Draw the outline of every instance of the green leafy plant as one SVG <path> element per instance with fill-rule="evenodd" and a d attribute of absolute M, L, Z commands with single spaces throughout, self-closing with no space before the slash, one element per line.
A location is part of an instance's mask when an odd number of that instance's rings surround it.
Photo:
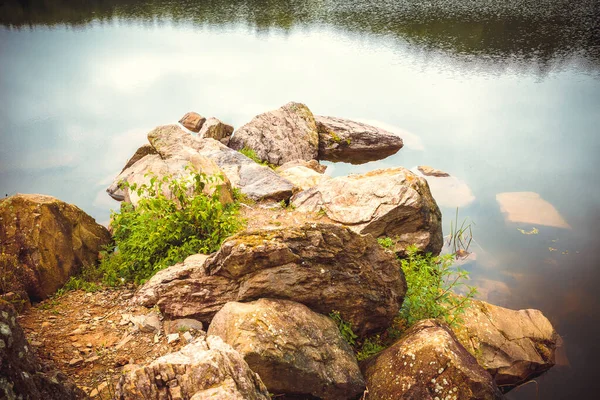
<path fill-rule="evenodd" d="M 171 176 L 158 177 L 152 176 L 149 184 L 140 186 L 124 184 L 128 189 L 137 193 L 140 199 L 135 207 L 129 203 L 123 204 L 120 211 L 112 214 L 113 237 L 115 245 L 104 252 L 100 266 L 105 283 L 114 285 L 128 281 L 140 283 L 149 278 L 159 270 L 179 262 L 189 255 L 199 253 L 207 254 L 218 250 L 223 240 L 241 228 L 242 222 L 238 217 L 239 207 L 237 203 L 224 204 L 219 201 L 218 189 L 210 196 L 203 192 L 207 185 L 217 185 L 223 178 L 192 172 L 189 178 L 176 179 Z"/>
<path fill-rule="evenodd" d="M 462 315 L 469 304 L 469 300 L 476 294 L 476 288 L 467 285 L 468 272 L 457 267 L 452 269 L 453 254 L 435 257 L 430 254 L 421 254 L 415 246 L 409 246 L 407 250 L 407 258 L 400 261 L 406 278 L 408 289 L 399 315 L 407 321 L 407 327 L 411 326 L 416 322 L 423 319 L 434 318 L 443 320 L 452 326 L 460 323 Z M 466 293 L 459 297 L 455 292 L 462 289 Z"/>
<path fill-rule="evenodd" d="M 380 245 L 386 249 L 392 249 L 394 246 L 394 240 L 389 237 L 381 237 L 377 239 L 377 240 Z"/>
<path fill-rule="evenodd" d="M 356 346 L 356 340 L 358 337 L 353 331 L 350 323 L 343 320 L 339 312 L 340 311 L 333 310 L 329 315 L 337 325 L 343 338 L 352 346 Z"/>
<path fill-rule="evenodd" d="M 271 168 L 275 170 L 276 166 L 271 164 L 267 161 L 263 160 L 258 156 L 254 150 L 247 147 L 243 147 L 239 152 L 252 160 L 257 163 Z"/>
<path fill-rule="evenodd" d="M 357 360 L 361 361 L 370 357 L 384 350 L 388 347 L 383 342 L 379 334 L 374 336 L 366 338 L 356 353 Z"/>
<path fill-rule="evenodd" d="M 334 310 L 329 315 L 337 325 L 341 335 L 344 339 L 353 349 L 358 361 L 361 361 L 384 350 L 390 343 L 384 343 L 380 335 L 376 335 L 362 339 L 362 341 L 354 332 L 350 323 L 344 320 L 341 316 L 339 312 Z"/>

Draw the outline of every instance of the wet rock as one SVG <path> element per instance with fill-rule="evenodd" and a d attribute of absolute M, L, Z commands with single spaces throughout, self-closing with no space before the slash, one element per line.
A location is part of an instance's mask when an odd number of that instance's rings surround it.
<path fill-rule="evenodd" d="M 79 272 L 83 265 L 93 265 L 97 263 L 99 251 L 112 240 L 106 228 L 96 223 L 94 219 L 77 207 L 66 203 L 50 196 L 35 194 L 19 194 L 0 200 L 0 265 L 3 269 L 2 273 L 5 282 L 13 282 L 0 288 L 0 292 L 14 292 L 25 291 L 31 300 L 41 300 L 53 294 L 66 283 L 71 276 Z"/>
<path fill-rule="evenodd" d="M 448 177 L 451 175 L 447 173 L 429 166 L 422 165 L 417 167 L 420 172 L 424 175 L 426 176 L 443 177 Z"/>
<path fill-rule="evenodd" d="M 376 127 L 366 124 L 342 118 L 321 116 L 315 116 L 319 137 L 319 160 L 338 161 L 358 164 L 383 159 L 399 151 L 403 146 L 403 140 L 397 135 Z"/>
<path fill-rule="evenodd" d="M 277 168 L 277 172 L 282 172 L 288 169 L 293 167 L 300 166 L 308 168 L 318 173 L 323 174 L 326 170 L 328 166 L 321 164 L 316 160 L 305 161 L 303 160 L 295 160 L 293 161 L 289 161 L 285 163 Z"/>
<path fill-rule="evenodd" d="M 446 325 L 434 320 L 425 320 L 417 323 L 405 333 L 401 339 L 389 348 L 364 362 L 361 366 L 369 389 L 368 399 L 379 400 L 394 399 L 453 399 L 470 400 L 501 399 L 502 395 L 489 373 L 482 368 L 457 340 L 454 334 Z"/>
<path fill-rule="evenodd" d="M 463 317 L 464 322 L 461 327 L 456 329 L 457 336 L 466 349 L 476 356 L 479 362 L 493 377 L 500 388 L 505 392 L 519 385 L 540 375 L 555 365 L 555 352 L 560 338 L 547 318 L 538 310 L 531 309 L 523 310 L 512 310 L 497 306 L 481 301 L 472 301 L 470 307 L 467 308 Z"/>
<path fill-rule="evenodd" d="M 278 170 L 278 174 L 289 181 L 295 186 L 303 190 L 307 190 L 331 178 L 329 176 L 316 172 L 312 169 L 302 166 L 297 166 L 293 167 L 289 167 L 282 171 Z"/>
<path fill-rule="evenodd" d="M 224 123 L 217 118 L 211 117 L 206 120 L 199 132 L 198 136 L 202 138 L 211 138 L 220 142 L 224 144 L 224 145 L 228 145 L 231 136 L 234 130 L 233 126 Z"/>
<path fill-rule="evenodd" d="M 441 213 L 430 191 L 426 181 L 404 168 L 374 170 L 367 173 L 329 179 L 310 189 L 297 194 L 291 199 L 291 203 L 299 212 L 318 212 L 322 209 L 332 221 L 341 223 L 362 234 L 370 233 L 375 237 L 390 237 L 397 243 L 394 250 L 402 254 L 408 245 L 415 244 L 421 251 L 439 254 L 443 244 L 441 221 Z"/>
<path fill-rule="evenodd" d="M 178 352 L 161 357 L 149 364 L 133 368 L 126 374 L 121 377 L 116 389 L 116 398 L 121 400 L 154 399 L 206 399 L 210 398 L 229 399 L 266 400 L 270 399 L 268 391 L 257 374 L 252 371 L 239 353 L 216 337 L 202 337 L 187 345 Z M 229 393 L 230 397 L 219 397 Z"/>
<path fill-rule="evenodd" d="M 215 316 L 209 328 L 208 335 L 219 336 L 241 354 L 254 372 L 258 373 L 270 392 L 280 394 L 309 395 L 327 399 L 350 399 L 358 397 L 365 389 L 364 381 L 351 348 L 341 336 L 338 327 L 330 318 L 314 312 L 302 304 L 284 300 L 261 299 L 250 303 L 228 302 Z"/>
<path fill-rule="evenodd" d="M 308 161 L 317 158 L 318 152 L 319 138 L 314 117 L 311 111 L 304 104 L 291 102 L 278 109 L 261 114 L 255 117 L 248 123 L 236 130 L 228 145 L 235 150 L 246 148 L 254 150 L 259 158 L 274 165 L 281 165 L 287 162 L 300 159 Z"/>
<path fill-rule="evenodd" d="M 4 301 L 0 300 L 0 399 L 15 399 L 22 398 L 27 399 L 62 400 L 86 398 L 85 394 L 72 383 L 60 372 L 48 366 L 43 366 L 28 344 L 23 331 L 16 321 L 16 312 L 12 306 Z"/>
<path fill-rule="evenodd" d="M 195 112 L 187 112 L 178 122 L 186 128 L 196 133 L 200 131 L 204 124 L 207 119 Z"/>
<path fill-rule="evenodd" d="M 304 304 L 313 310 L 325 314 L 337 309 L 343 318 L 351 323 L 356 332 L 360 335 L 387 328 L 397 313 L 402 302 L 406 289 L 404 276 L 394 255 L 384 250 L 373 237 L 360 235 L 345 227 L 329 224 L 306 224 L 302 226 L 269 230 L 247 231 L 236 235 L 224 242 L 220 250 L 200 267 L 187 269 L 172 280 L 152 279 L 139 290 L 135 298 L 137 302 L 149 307 L 157 304 L 166 319 L 194 318 L 208 324 L 216 312 L 228 301 L 250 301 L 260 298 L 277 298 L 293 300 Z M 173 268 L 180 272 L 186 266 L 178 265 Z"/>

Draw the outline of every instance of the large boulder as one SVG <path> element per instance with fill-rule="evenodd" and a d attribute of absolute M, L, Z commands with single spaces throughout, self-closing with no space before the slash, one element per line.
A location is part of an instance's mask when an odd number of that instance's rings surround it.
<path fill-rule="evenodd" d="M 354 164 L 359 164 L 382 159 L 394 154 L 403 147 L 403 140 L 397 135 L 376 127 L 366 124 L 342 118 L 321 116 L 315 116 L 319 137 L 319 160 L 348 162 Z"/>
<path fill-rule="evenodd" d="M 318 154 L 319 138 L 314 116 L 307 106 L 300 103 L 291 102 L 278 109 L 261 114 L 253 118 L 250 122 L 236 130 L 229 143 L 230 147 L 237 150 L 248 148 L 254 150 L 259 158 L 275 165 L 281 165 L 286 162 L 299 159 L 308 161 L 317 158 Z"/>
<path fill-rule="evenodd" d="M 211 138 L 219 141 L 225 145 L 227 145 L 234 130 L 233 126 L 224 123 L 217 118 L 211 117 L 206 120 L 199 132 L 198 136 L 202 138 Z"/>
<path fill-rule="evenodd" d="M 83 265 L 91 266 L 97 264 L 99 251 L 112 240 L 106 228 L 96 223 L 94 219 L 76 206 L 68 204 L 50 196 L 35 194 L 19 194 L 0 200 L 0 252 L 13 257 L 17 262 L 10 271 L 4 271 L 3 275 L 18 272 L 19 276 L 18 287 L 1 289 L 6 293 L 24 290 L 32 300 L 42 300 L 53 294 L 66 283 L 71 276 L 79 272 Z"/>
<path fill-rule="evenodd" d="M 4 301 L 0 300 L 0 399 L 33 399 L 56 400 L 81 399 L 86 397 L 84 392 L 78 388 L 63 374 L 47 365 L 42 365 L 27 342 L 23 331 L 17 322 L 16 312 L 12 306 Z"/>
<path fill-rule="evenodd" d="M 482 368 L 457 340 L 452 331 L 444 324 L 434 320 L 425 320 L 417 323 L 407 331 L 399 341 L 379 354 L 367 360 L 361 366 L 368 386 L 368 399 L 378 400 L 397 399 L 422 399 L 426 400 L 445 399 L 477 400 L 494 399 L 501 399 L 502 395 L 489 373 Z"/>
<path fill-rule="evenodd" d="M 343 400 L 355 398 L 364 392 L 365 384 L 351 347 L 341 336 L 338 328 L 332 319 L 312 311 L 302 304 L 285 300 L 262 299 L 249 303 L 232 302 L 227 304 L 215 315 L 207 334 L 219 336 L 241 354 L 254 372 L 258 373 L 270 392 L 279 394 L 310 395 L 326 399 L 338 399 Z"/>
<path fill-rule="evenodd" d="M 236 235 L 224 242 L 220 250 L 200 267 L 185 269 L 181 265 L 175 266 L 180 275 L 172 274 L 173 280 L 152 279 L 141 288 L 136 296 L 137 302 L 148 307 L 158 304 L 161 311 L 167 318 L 196 318 L 208 324 L 225 303 L 232 301 L 250 301 L 262 298 L 275 298 L 291 300 L 302 303 L 317 312 L 328 314 L 333 310 L 339 311 L 343 319 L 351 323 L 354 330 L 360 335 L 386 329 L 398 312 L 406 290 L 406 282 L 398 262 L 394 255 L 384 250 L 373 237 L 360 235 L 345 227 L 329 224 L 306 224 L 302 226 L 269 230 L 247 231 Z"/>
<path fill-rule="evenodd" d="M 512 310 L 497 306 L 481 301 L 472 301 L 462 318 L 465 322 L 455 330 L 464 347 L 475 355 L 479 362 L 493 377 L 500 388 L 505 392 L 519 385 L 540 375 L 555 365 L 555 352 L 560 338 L 547 318 L 538 310 L 531 309 L 521 310 Z"/>
<path fill-rule="evenodd" d="M 290 167 L 283 170 L 279 170 L 277 171 L 280 176 L 286 179 L 302 190 L 307 190 L 331 178 L 330 176 L 319 173 L 312 169 L 304 166 L 298 165 L 299 166 Z"/>
<path fill-rule="evenodd" d="M 117 386 L 115 398 L 121 400 L 133 400 L 142 399 L 151 400 L 174 399 L 190 399 L 199 400 L 203 399 L 264 400 L 270 399 L 269 393 L 258 375 L 251 370 L 240 354 L 224 343 L 220 338 L 208 336 L 199 338 L 176 353 L 171 353 L 159 358 L 147 365 L 130 367 L 129 372 L 122 376 Z"/>
<path fill-rule="evenodd" d="M 403 253 L 406 246 L 414 244 L 422 251 L 437 254 L 441 251 L 443 240 L 441 221 L 441 213 L 430 191 L 426 181 L 403 167 L 389 169 L 381 169 L 366 173 L 333 178 L 325 181 L 311 189 L 296 194 L 291 200 L 297 211 L 310 212 L 324 211 L 331 220 L 344 224 L 360 234 L 370 233 L 375 237 L 390 237 L 396 241 L 396 252 Z"/>
<path fill-rule="evenodd" d="M 169 174 L 181 178 L 189 177 L 191 171 L 187 168 L 192 167 L 199 172 L 203 172 L 209 175 L 221 175 L 224 179 L 215 185 L 209 185 L 206 189 L 207 193 L 211 193 L 215 190 L 219 190 L 220 199 L 225 203 L 231 200 L 231 186 L 238 188 L 246 195 L 254 200 L 262 200 L 266 199 L 278 201 L 288 199 L 292 195 L 294 187 L 290 182 L 279 176 L 270 168 L 260 165 L 238 152 L 211 138 L 203 138 L 190 134 L 177 125 L 159 126 L 148 134 L 148 139 L 154 151 L 138 160 L 120 173 L 107 190 L 110 196 L 119 201 L 131 199 L 131 194 L 122 188 L 122 182 L 126 181 L 130 183 L 148 183 L 150 178 L 147 174 L 151 172 L 155 175 Z"/>

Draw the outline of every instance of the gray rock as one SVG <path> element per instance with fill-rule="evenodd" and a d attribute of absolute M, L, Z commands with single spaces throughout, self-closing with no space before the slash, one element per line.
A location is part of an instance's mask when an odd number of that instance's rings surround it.
<path fill-rule="evenodd" d="M 130 321 L 142 332 L 151 333 L 160 331 L 161 323 L 157 314 L 153 312 L 146 315 L 142 315 L 134 316 L 130 317 Z"/>
<path fill-rule="evenodd" d="M 454 330 L 466 349 L 476 356 L 479 362 L 494 378 L 499 387 L 505 392 L 519 385 L 540 375 L 555 365 L 555 354 L 560 338 L 547 318 L 538 310 L 531 309 L 523 310 L 512 310 L 497 306 L 481 301 L 472 301 L 462 318 L 465 322 Z"/>
<path fill-rule="evenodd" d="M 305 167 L 311 169 L 316 172 L 322 174 L 326 171 L 327 167 L 326 165 L 320 164 L 318 160 L 312 160 L 308 161 L 300 160 L 296 160 L 292 161 L 289 161 L 276 168 L 277 172 L 281 172 L 293 167 L 300 166 Z"/>
<path fill-rule="evenodd" d="M 330 318 L 314 312 L 305 306 L 295 302 L 283 300 L 262 299 L 249 303 L 228 302 L 215 316 L 207 334 L 219 336 L 242 355 L 252 370 L 258 373 L 270 392 L 280 394 L 310 395 L 327 399 L 338 399 L 342 400 L 356 398 L 365 391 L 365 384 L 352 350 L 340 334 L 338 327 Z"/>
<path fill-rule="evenodd" d="M 198 134 L 199 137 L 204 138 L 211 138 L 219 141 L 225 145 L 227 145 L 234 130 L 233 126 L 224 123 L 217 118 L 211 117 L 206 120 Z"/>
<path fill-rule="evenodd" d="M 501 399 L 502 395 L 489 373 L 482 368 L 457 340 L 454 334 L 446 325 L 434 320 L 424 320 L 418 322 L 406 332 L 400 340 L 384 351 L 362 363 L 361 367 L 369 389 L 368 399 L 378 400 L 391 399 L 450 399 L 473 400 Z"/>
<path fill-rule="evenodd" d="M 376 127 L 362 123 L 346 119 L 334 117 L 315 116 L 319 137 L 319 160 L 338 161 L 359 164 L 382 159 L 394 154 L 403 147 L 403 141 L 399 136 Z"/>
<path fill-rule="evenodd" d="M 281 165 L 286 162 L 299 159 L 308 161 L 317 158 L 319 138 L 314 117 L 311 111 L 304 104 L 291 102 L 278 109 L 261 114 L 255 117 L 248 123 L 236 130 L 228 145 L 235 150 L 246 148 L 254 150 L 259 158 L 275 165 Z"/>
<path fill-rule="evenodd" d="M 239 353 L 234 350 L 217 337 L 200 337 L 177 352 L 159 358 L 147 365 L 130 368 L 129 372 L 121 377 L 116 389 L 116 398 L 122 400 L 136 400 L 142 398 L 147 400 L 172 399 L 225 399 L 270 400 L 268 391 L 257 374 L 252 371 Z M 231 392 L 231 397 L 222 397 Z"/>
<path fill-rule="evenodd" d="M 422 251 L 439 254 L 443 244 L 441 221 L 441 213 L 430 191 L 426 180 L 401 167 L 390 169 L 381 169 L 366 173 L 333 178 L 325 181 L 311 189 L 296 194 L 291 200 L 291 204 L 300 212 L 312 212 L 325 211 L 329 218 L 344 225 L 361 234 L 369 233 L 376 237 L 389 237 L 396 241 L 395 250 L 402 255 L 407 246 L 414 244 Z"/>

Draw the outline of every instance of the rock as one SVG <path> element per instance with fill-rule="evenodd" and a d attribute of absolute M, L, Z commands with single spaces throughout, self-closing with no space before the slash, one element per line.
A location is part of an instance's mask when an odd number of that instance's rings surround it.
<path fill-rule="evenodd" d="M 129 168 L 138 161 L 148 155 L 153 155 L 158 154 L 154 148 L 149 144 L 145 144 L 138 148 L 132 157 L 128 160 L 126 164 L 121 171 L 122 172 L 125 170 Z"/>
<path fill-rule="evenodd" d="M 399 151 L 403 146 L 403 140 L 397 135 L 376 127 L 362 123 L 342 118 L 319 116 L 315 116 L 319 138 L 319 160 L 348 162 L 354 164 L 360 164 L 385 158 Z"/>
<path fill-rule="evenodd" d="M 277 172 L 281 172 L 293 167 L 300 166 L 312 169 L 314 171 L 321 174 L 325 172 L 328 166 L 320 164 L 317 160 L 303 161 L 305 160 L 296 160 L 290 161 L 285 163 L 277 168 Z"/>
<path fill-rule="evenodd" d="M 20 290 L 16 292 L 9 291 L 8 293 L 0 294 L 0 300 L 4 300 L 12 305 L 19 314 L 31 307 L 31 303 L 29 299 L 27 292 L 23 290 Z M 5 280 L 10 273 L 8 272 L 3 272 L 8 270 L 0 266 L 0 273 Z M 16 285 L 10 287 L 20 287 L 22 286 L 13 281 Z M 9 285 L 5 284 L 9 282 L 5 282 L 2 284 L 7 286 L 7 290 Z M 10 263 L 10 265 L 15 265 L 15 263 Z M 10 257 L 8 258 L 14 260 L 14 258 Z M 0 293 L 3 291 L 0 287 Z"/>
<path fill-rule="evenodd" d="M 296 194 L 290 201 L 297 211 L 306 212 L 318 212 L 322 209 L 331 220 L 341 223 L 362 234 L 370 233 L 375 237 L 389 237 L 395 240 L 397 244 L 394 250 L 402 254 L 407 246 L 414 244 L 422 251 L 439 254 L 443 244 L 441 221 L 441 213 L 430 191 L 426 180 L 417 176 L 408 170 L 401 168 L 381 169 L 362 174 L 332 178 L 311 189 Z"/>
<path fill-rule="evenodd" d="M 260 299 L 250 303 L 229 302 L 214 317 L 207 334 L 219 336 L 241 354 L 252 370 L 259 375 L 271 393 L 301 395 L 310 395 L 327 399 L 349 399 L 356 398 L 365 391 L 365 384 L 352 349 L 342 337 L 336 324 L 330 318 L 314 312 L 302 304 L 285 300 Z"/>
<path fill-rule="evenodd" d="M 560 338 L 547 318 L 538 310 L 529 309 L 516 311 L 492 305 L 482 301 L 472 301 L 462 318 L 464 322 L 461 327 L 455 329 L 457 336 L 466 349 L 476 356 L 479 362 L 492 376 L 504 393 L 519 385 L 540 375 L 555 365 L 555 352 Z"/>
<path fill-rule="evenodd" d="M 522 223 L 530 225 L 543 225 L 567 229 L 571 229 L 571 227 L 554 206 L 542 198 L 538 193 L 532 192 L 505 192 L 496 195 L 496 199 L 507 223 Z"/>
<path fill-rule="evenodd" d="M 234 350 L 217 337 L 202 337 L 184 347 L 178 352 L 169 354 L 159 358 L 147 365 L 137 367 L 121 377 L 116 389 L 116 398 L 122 400 L 136 400 L 141 398 L 149 400 L 158 399 L 230 399 L 265 400 L 270 399 L 268 391 L 257 374 L 252 371 L 239 353 Z M 223 397 L 226 393 L 232 396 Z"/>
<path fill-rule="evenodd" d="M 155 332 L 160 331 L 161 325 L 159 317 L 156 313 L 152 312 L 146 315 L 132 316 L 129 320 L 142 332 L 151 333 Z"/>
<path fill-rule="evenodd" d="M 312 169 L 302 166 L 294 166 L 281 171 L 278 170 L 279 175 L 289 181 L 295 186 L 303 190 L 307 190 L 331 178 L 329 176 L 316 172 Z"/>
<path fill-rule="evenodd" d="M 220 142 L 224 144 L 224 145 L 228 145 L 231 136 L 234 130 L 233 126 L 224 123 L 216 118 L 211 117 L 203 124 L 202 128 L 199 132 L 198 136 L 202 138 L 211 138 Z"/>
<path fill-rule="evenodd" d="M 177 342 L 179 339 L 179 333 L 175 333 L 167 335 L 167 343 L 170 344 Z"/>
<path fill-rule="evenodd" d="M 182 318 L 184 319 L 168 320 L 164 322 L 164 327 L 165 335 L 181 332 L 186 332 L 191 329 L 199 332 L 203 331 L 203 323 L 197 320 L 188 318 Z"/>
<path fill-rule="evenodd" d="M 201 129 L 205 123 L 206 119 L 199 114 L 195 112 L 187 112 L 178 122 L 186 128 L 194 132 L 198 133 Z"/>
<path fill-rule="evenodd" d="M 424 320 L 418 322 L 406 332 L 400 340 L 386 350 L 367 360 L 361 365 L 369 390 L 368 399 L 382 400 L 387 399 L 455 399 L 468 400 L 501 399 L 502 395 L 489 373 L 482 368 L 457 340 L 454 334 L 446 325 L 434 320 Z"/>
<path fill-rule="evenodd" d="M 0 200 L 0 254 L 3 254 L 0 266 L 7 269 L 1 272 L 6 283 L 13 277 L 11 286 L 0 287 L 0 292 L 25 291 L 31 300 L 42 300 L 53 294 L 66 283 L 71 276 L 79 272 L 83 265 L 93 265 L 97 263 L 99 251 L 112 240 L 106 228 L 96 223 L 94 219 L 77 207 L 66 203 L 50 196 L 35 194 L 18 194 Z"/>
<path fill-rule="evenodd" d="M 443 177 L 448 177 L 451 175 L 447 173 L 429 166 L 422 165 L 417 167 L 420 172 L 424 175 L 426 176 Z"/>
<path fill-rule="evenodd" d="M 228 301 L 250 301 L 260 298 L 279 298 L 297 301 L 322 314 L 328 314 L 333 310 L 338 310 L 343 318 L 351 323 L 356 332 L 361 335 L 386 329 L 397 313 L 406 291 L 406 283 L 398 262 L 393 254 L 384 250 L 373 237 L 360 235 L 345 227 L 329 224 L 306 224 L 302 226 L 243 232 L 226 240 L 219 251 L 205 262 L 204 266 L 187 269 L 172 280 L 151 279 L 136 294 L 135 301 L 148 307 L 157 304 L 166 319 L 193 318 L 209 324 L 215 313 Z M 178 265 L 170 268 L 180 271 L 186 266 Z"/>
<path fill-rule="evenodd" d="M 174 125 L 164 127 L 159 127 L 149 133 L 148 138 L 156 154 L 149 154 L 141 158 L 120 173 L 107 190 L 108 194 L 116 200 L 129 202 L 136 205 L 139 200 L 137 193 L 123 186 L 124 182 L 139 185 L 149 185 L 153 176 L 161 177 L 165 176 L 192 181 L 192 173 L 197 172 L 212 176 L 222 177 L 216 182 L 207 184 L 203 192 L 208 195 L 218 192 L 220 202 L 225 204 L 233 201 L 233 194 L 231 184 L 226 175 L 213 160 L 198 154 L 194 147 L 195 141 L 200 140 Z M 162 191 L 168 197 L 174 197 L 167 185 L 163 185 Z"/>
<path fill-rule="evenodd" d="M 69 364 L 70 367 L 78 366 L 84 362 L 83 358 L 78 357 L 70 360 L 68 364 Z"/>
<path fill-rule="evenodd" d="M 261 114 L 253 118 L 250 122 L 236 130 L 228 145 L 235 150 L 246 148 L 254 150 L 260 159 L 274 165 L 281 165 L 287 162 L 299 159 L 308 161 L 317 158 L 319 142 L 319 137 L 314 117 L 308 107 L 300 103 L 291 102 L 278 109 Z"/>
<path fill-rule="evenodd" d="M 65 375 L 49 366 L 43 366 L 28 344 L 23 331 L 16 321 L 17 315 L 15 309 L 7 302 L 0 300 L 0 399 L 15 399 L 19 398 L 28 399 L 61 400 L 85 398 L 85 393 L 76 387 Z"/>
<path fill-rule="evenodd" d="M 193 341 L 193 337 L 189 331 L 187 331 L 182 334 L 183 338 L 186 342 L 187 343 L 191 343 Z"/>

